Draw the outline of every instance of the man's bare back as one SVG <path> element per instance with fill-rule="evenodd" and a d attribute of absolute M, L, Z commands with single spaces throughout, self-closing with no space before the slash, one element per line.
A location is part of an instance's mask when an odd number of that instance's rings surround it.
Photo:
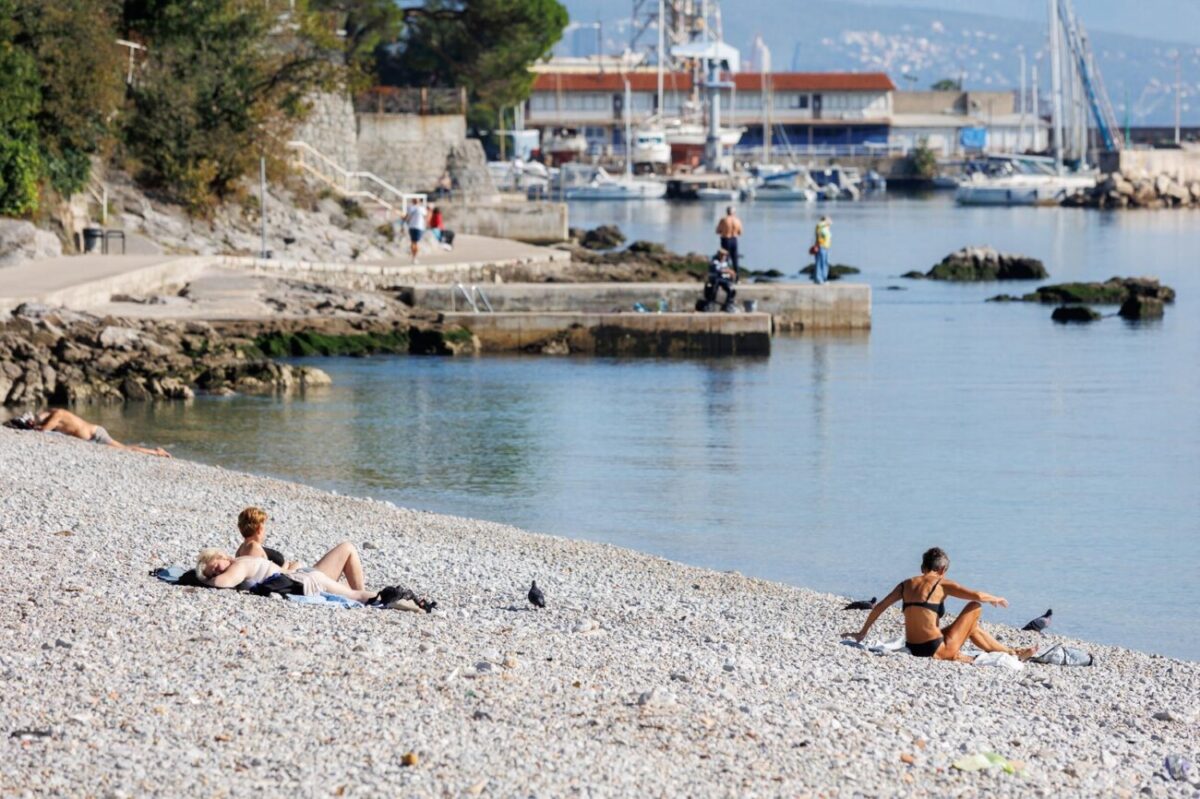
<path fill-rule="evenodd" d="M 726 215 L 719 220 L 716 230 L 717 235 L 724 238 L 732 238 L 741 236 L 743 232 L 743 227 L 739 218 L 735 215 Z"/>
<path fill-rule="evenodd" d="M 89 422 L 75 414 L 62 409 L 40 412 L 36 417 L 37 429 L 43 432 L 56 432 L 95 443 L 162 457 L 171 457 L 169 453 L 160 447 L 152 449 L 133 445 L 128 445 L 115 441 L 103 427 Z"/>

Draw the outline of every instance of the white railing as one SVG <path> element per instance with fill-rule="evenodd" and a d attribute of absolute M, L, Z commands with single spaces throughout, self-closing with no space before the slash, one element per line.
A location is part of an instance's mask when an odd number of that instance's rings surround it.
<path fill-rule="evenodd" d="M 292 154 L 291 162 L 298 168 L 313 176 L 337 192 L 341 196 L 357 200 L 367 200 L 386 210 L 390 215 L 401 216 L 406 206 L 415 199 L 426 200 L 426 193 L 404 192 L 371 172 L 347 170 L 306 142 L 293 139 L 285 144 Z M 362 188 L 363 180 L 383 191 L 380 193 Z"/>

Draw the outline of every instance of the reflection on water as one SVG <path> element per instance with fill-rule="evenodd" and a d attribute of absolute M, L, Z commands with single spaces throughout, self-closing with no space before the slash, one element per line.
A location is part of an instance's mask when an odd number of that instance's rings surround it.
<path fill-rule="evenodd" d="M 881 594 L 915 569 L 921 550 L 936 543 L 949 551 L 956 580 L 1009 597 L 1014 609 L 987 615 L 1018 624 L 1053 606 L 1057 631 L 1200 659 L 1200 608 L 1191 600 L 1200 559 L 1200 375 L 1200 325 L 1195 317 L 1200 216 L 1190 212 L 1107 214 L 1030 209 L 960 209 L 946 204 L 899 201 L 834 206 L 836 260 L 857 264 L 875 287 L 874 329 L 868 336 L 778 336 L 770 359 L 677 361 L 531 358 L 442 359 L 396 358 L 321 361 L 336 385 L 303 401 L 255 398 L 199 399 L 193 403 L 93 410 L 117 437 L 161 443 L 182 456 L 419 507 L 504 521 L 541 531 L 607 541 L 688 562 L 857 595 Z M 1116 319 L 1078 328 L 1053 325 L 1046 307 L 981 302 L 1006 287 L 898 281 L 895 274 L 929 265 L 966 243 L 988 243 L 1044 258 L 1055 280 L 1154 272 L 1179 290 L 1179 301 L 1158 325 L 1130 325 Z M 630 206 L 573 208 L 573 225 L 617 220 L 636 238 L 670 239 L 677 248 L 698 249 L 710 242 L 709 208 L 645 203 L 635 215 Z M 793 254 L 817 210 L 801 207 L 745 210 L 751 257 Z"/>

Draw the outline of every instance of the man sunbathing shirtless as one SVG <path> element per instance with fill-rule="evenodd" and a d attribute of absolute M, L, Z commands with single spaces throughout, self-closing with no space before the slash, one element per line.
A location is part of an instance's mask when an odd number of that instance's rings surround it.
<path fill-rule="evenodd" d="M 114 440 L 103 427 L 89 422 L 70 412 L 62 409 L 38 412 L 34 420 L 33 428 L 42 432 L 56 432 L 94 443 L 161 457 L 171 457 L 167 451 L 161 448 L 152 449 L 133 445 L 123 444 Z"/>

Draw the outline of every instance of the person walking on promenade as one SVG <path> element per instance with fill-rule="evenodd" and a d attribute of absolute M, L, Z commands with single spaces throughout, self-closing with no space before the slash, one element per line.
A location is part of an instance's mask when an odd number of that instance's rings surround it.
<path fill-rule="evenodd" d="M 830 217 L 823 215 L 816 226 L 814 243 L 811 251 L 815 258 L 813 277 L 813 281 L 818 284 L 827 282 L 829 269 L 829 250 L 832 242 L 831 223 Z"/>
<path fill-rule="evenodd" d="M 726 215 L 720 219 L 716 227 L 716 232 L 720 239 L 720 248 L 728 253 L 731 265 L 736 274 L 739 268 L 738 238 L 743 234 L 743 224 L 736 214 L 733 205 L 726 208 Z"/>
<path fill-rule="evenodd" d="M 422 237 L 427 227 L 427 217 L 426 208 L 421 199 L 417 198 L 412 202 L 405 216 L 405 223 L 408 229 L 412 262 L 414 264 L 418 262 L 419 245 Z"/>

